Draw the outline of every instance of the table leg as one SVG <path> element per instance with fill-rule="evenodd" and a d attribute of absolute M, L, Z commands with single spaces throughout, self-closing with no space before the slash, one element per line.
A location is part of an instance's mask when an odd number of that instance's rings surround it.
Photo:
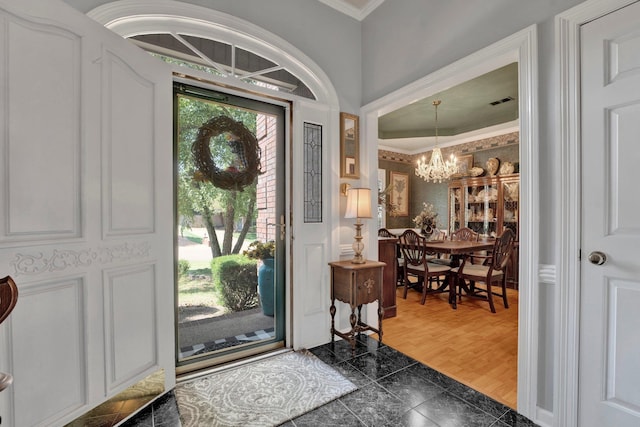
<path fill-rule="evenodd" d="M 335 303 L 335 299 L 332 299 L 331 306 L 330 305 L 331 323 L 331 342 L 334 342 L 335 328 L 335 316 L 336 310 Z"/>
<path fill-rule="evenodd" d="M 382 327 L 382 323 L 384 315 L 384 309 L 381 302 L 378 305 L 378 321 L 379 319 L 378 328 L 379 342 L 381 345 L 382 341 L 383 334 Z"/>
<path fill-rule="evenodd" d="M 449 295 L 450 303 L 453 309 L 457 309 L 457 290 L 460 285 L 458 281 L 457 275 L 451 272 L 449 273 L 451 284 L 450 282 Z M 460 266 L 460 262 L 461 256 L 458 254 L 451 254 L 451 268 L 456 268 Z"/>
<path fill-rule="evenodd" d="M 457 297 L 456 293 L 457 287 L 457 278 L 455 274 L 451 272 L 449 272 L 447 280 L 449 280 L 449 302 L 453 309 L 457 309 Z"/>
<path fill-rule="evenodd" d="M 355 313 L 355 306 L 351 304 L 351 313 L 350 318 L 351 330 L 349 335 L 350 339 L 350 343 L 352 348 L 352 353 L 355 354 L 355 334 L 358 317 Z"/>

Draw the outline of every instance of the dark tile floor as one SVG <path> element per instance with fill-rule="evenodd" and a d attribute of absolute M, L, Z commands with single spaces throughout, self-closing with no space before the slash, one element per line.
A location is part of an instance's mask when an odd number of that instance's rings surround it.
<path fill-rule="evenodd" d="M 339 341 L 314 348 L 309 350 L 326 363 L 332 366 L 355 384 L 359 389 L 282 425 L 288 427 L 347 426 L 374 426 L 477 427 L 536 426 L 532 422 L 511 409 L 472 389 L 422 364 L 387 346 L 379 345 L 376 340 L 363 336 L 358 341 L 354 355 L 346 341 Z M 174 395 L 170 392 L 123 425 L 151 427 L 158 426 L 180 426 Z"/>

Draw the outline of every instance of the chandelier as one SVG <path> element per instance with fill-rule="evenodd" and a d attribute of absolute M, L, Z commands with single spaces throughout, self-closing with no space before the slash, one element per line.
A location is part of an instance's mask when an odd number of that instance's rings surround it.
<path fill-rule="evenodd" d="M 440 148 L 438 146 L 438 119 L 437 110 L 442 101 L 436 99 L 433 103 L 435 110 L 435 145 L 428 165 L 424 156 L 417 161 L 417 166 L 415 170 L 415 174 L 420 177 L 421 177 L 427 182 L 431 181 L 440 183 L 444 180 L 448 180 L 452 175 L 458 172 L 457 158 L 452 154 L 451 155 L 450 160 L 444 161 Z"/>

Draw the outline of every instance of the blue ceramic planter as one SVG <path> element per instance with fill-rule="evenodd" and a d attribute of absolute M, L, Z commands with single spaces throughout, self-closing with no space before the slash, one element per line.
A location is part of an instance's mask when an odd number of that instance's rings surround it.
<path fill-rule="evenodd" d="M 261 305 L 263 313 L 267 316 L 274 316 L 274 259 L 272 258 L 262 260 L 262 264 L 258 270 L 258 291 L 260 298 Z"/>

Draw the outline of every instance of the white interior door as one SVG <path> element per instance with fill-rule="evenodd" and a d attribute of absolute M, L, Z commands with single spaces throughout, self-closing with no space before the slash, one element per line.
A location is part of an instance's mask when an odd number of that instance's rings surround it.
<path fill-rule="evenodd" d="M 332 191 L 338 186 L 333 184 L 331 176 L 338 176 L 337 162 L 331 162 L 331 142 L 336 140 L 331 120 L 331 110 L 327 107 L 316 103 L 301 101 L 294 103 L 291 181 L 292 191 L 291 207 L 293 214 L 291 255 L 288 259 L 292 273 L 291 294 L 286 296 L 293 299 L 288 301 L 288 306 L 292 307 L 290 327 L 292 328 L 293 346 L 297 348 L 308 348 L 328 342 L 330 336 L 329 295 L 329 271 L 328 262 L 336 258 L 337 254 L 332 252 L 332 234 L 335 230 L 337 222 L 332 213 Z M 337 112 L 332 115 L 337 118 Z"/>
<path fill-rule="evenodd" d="M 640 3 L 636 3 L 584 25 L 581 29 L 582 134 L 582 235 L 579 388 L 579 425 L 583 427 L 628 427 L 640 425 L 640 340 L 638 336 L 640 325 L 640 201 L 638 189 L 637 169 L 640 163 Z M 601 266 L 591 262 L 597 262 L 597 250 L 607 257 Z"/>
<path fill-rule="evenodd" d="M 173 252 L 171 74 L 161 63 L 64 3 L 56 0 L 0 0 L 0 82 L 0 267 L 0 275 L 11 275 L 19 286 L 19 299 L 14 312 L 0 327 L 0 371 L 13 373 L 14 384 L 0 394 L 0 412 L 4 426 L 49 426 L 65 424 L 149 374 L 164 368 L 166 388 L 174 385 Z"/>

